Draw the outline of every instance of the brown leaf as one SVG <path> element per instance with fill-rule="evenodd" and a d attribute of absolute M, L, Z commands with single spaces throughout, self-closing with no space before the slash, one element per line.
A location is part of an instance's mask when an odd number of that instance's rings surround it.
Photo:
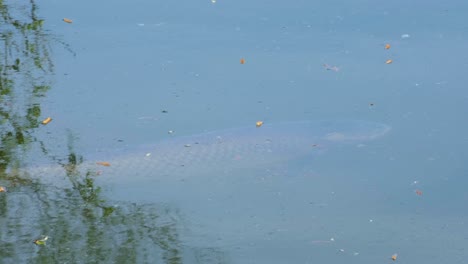
<path fill-rule="evenodd" d="M 112 165 L 108 162 L 96 162 L 96 164 L 103 166 L 104 166 L 108 167 Z"/>

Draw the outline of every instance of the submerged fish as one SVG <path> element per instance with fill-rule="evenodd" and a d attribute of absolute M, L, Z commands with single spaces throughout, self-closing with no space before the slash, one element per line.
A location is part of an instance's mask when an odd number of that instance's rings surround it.
<path fill-rule="evenodd" d="M 171 177 L 182 178 L 208 174 L 214 172 L 224 172 L 235 169 L 248 168 L 262 168 L 271 164 L 282 163 L 319 152 L 322 148 L 329 148 L 335 144 L 358 143 L 375 139 L 385 135 L 391 128 L 387 125 L 378 123 L 362 121 L 300 121 L 275 124 L 265 124 L 260 127 L 254 126 L 221 130 L 194 135 L 170 138 L 151 145 L 146 145 L 127 153 L 119 152 L 115 154 L 109 152 L 97 160 L 89 158 L 78 168 L 82 174 L 100 172 L 99 178 L 107 178 L 113 181 L 120 181 L 132 182 L 147 179 L 157 179 L 161 177 Z M 64 169 L 59 166 L 36 167 L 28 172 L 33 175 L 44 174 L 51 176 L 64 176 Z M 109 166 L 100 166 L 104 160 Z"/>

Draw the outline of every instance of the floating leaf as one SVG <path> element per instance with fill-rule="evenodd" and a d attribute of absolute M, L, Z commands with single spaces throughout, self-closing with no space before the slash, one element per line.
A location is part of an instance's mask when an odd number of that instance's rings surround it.
<path fill-rule="evenodd" d="M 108 167 L 112 165 L 108 162 L 96 162 L 96 164 L 103 166 L 104 166 Z"/>
<path fill-rule="evenodd" d="M 73 21 L 72 20 L 67 18 L 63 18 L 63 21 L 67 23 L 72 23 Z"/>
<path fill-rule="evenodd" d="M 43 125 L 45 125 L 52 121 L 51 117 L 47 117 L 49 118 L 44 119 L 42 122 Z"/>
<path fill-rule="evenodd" d="M 46 241 L 48 240 L 48 236 L 43 236 L 43 238 L 41 239 L 34 240 L 33 243 L 35 243 L 37 245 L 46 245 Z"/>

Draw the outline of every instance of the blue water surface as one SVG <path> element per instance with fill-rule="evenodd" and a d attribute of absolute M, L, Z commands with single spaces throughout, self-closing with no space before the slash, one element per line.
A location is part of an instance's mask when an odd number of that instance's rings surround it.
<path fill-rule="evenodd" d="M 468 112 L 467 72 L 468 3 L 464 1 L 312 1 L 229 1 L 225 0 L 137 1 L 51 1 L 40 2 L 40 15 L 46 19 L 45 28 L 70 45 L 72 52 L 58 45 L 54 49 L 55 82 L 42 113 L 53 117 L 53 122 L 39 132 L 55 146 L 56 153 L 63 152 L 69 130 L 76 136 L 75 148 L 84 155 L 111 149 L 132 155 L 131 148 L 178 136 L 187 136 L 202 132 L 251 125 L 263 120 L 264 124 L 298 120 L 366 120 L 392 126 L 391 132 L 375 141 L 340 146 L 313 158 L 262 167 L 223 172 L 178 182 L 133 183 L 131 187 L 111 178 L 102 179 L 105 196 L 117 205 L 121 202 L 167 204 L 179 210 L 184 219 L 179 239 L 185 247 L 211 249 L 224 257 L 212 263 L 390 263 L 392 254 L 398 254 L 398 263 L 465 263 L 468 256 L 467 191 L 468 128 L 465 117 Z M 184 263 L 197 263 L 197 257 L 185 255 Z M 63 23 L 62 18 L 73 19 L 73 24 Z"/>

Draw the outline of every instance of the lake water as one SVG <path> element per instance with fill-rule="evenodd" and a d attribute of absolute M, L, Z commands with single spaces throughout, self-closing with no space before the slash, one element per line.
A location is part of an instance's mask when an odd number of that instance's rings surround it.
<path fill-rule="evenodd" d="M 341 1 L 184 1 L 48 1 L 39 3 L 7 1 L 0 6 L 3 14 L 0 39 L 3 45 L 1 71 L 1 183 L 8 191 L 0 193 L 0 263 L 392 263 L 392 255 L 397 263 L 465 263 L 468 256 L 468 197 L 467 186 L 468 132 L 465 117 L 468 110 L 466 47 L 468 41 L 467 3 L 460 1 L 405 2 Z M 43 246 L 32 243 L 47 237 Z M 39 124 L 47 117 L 53 118 L 49 124 Z"/>

